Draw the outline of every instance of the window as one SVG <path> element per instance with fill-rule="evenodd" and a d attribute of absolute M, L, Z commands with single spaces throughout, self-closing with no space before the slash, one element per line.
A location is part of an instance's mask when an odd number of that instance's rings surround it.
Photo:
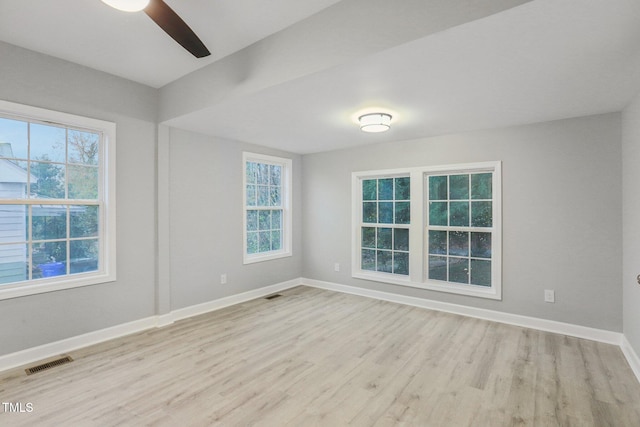
<path fill-rule="evenodd" d="M 0 299 L 13 297 L 115 280 L 115 181 L 113 156 L 107 155 L 115 150 L 115 124 L 107 122 L 0 101 Z"/>
<path fill-rule="evenodd" d="M 409 275 L 409 231 L 408 227 L 410 223 L 410 182 L 409 177 L 370 178 L 362 180 L 361 268 L 365 270 L 382 272 L 401 275 Z"/>
<path fill-rule="evenodd" d="M 244 174 L 244 264 L 291 256 L 291 214 L 290 210 L 291 198 L 291 169 L 292 161 L 288 159 L 244 152 L 243 156 Z"/>
<path fill-rule="evenodd" d="M 501 300 L 501 162 L 484 163 L 379 171 L 357 172 L 353 174 L 353 277 L 428 289 Z"/>

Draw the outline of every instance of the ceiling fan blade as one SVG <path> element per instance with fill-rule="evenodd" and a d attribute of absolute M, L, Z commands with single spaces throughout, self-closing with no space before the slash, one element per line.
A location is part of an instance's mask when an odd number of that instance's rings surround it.
<path fill-rule="evenodd" d="M 162 0 L 151 0 L 144 12 L 171 37 L 193 55 L 198 58 L 209 56 L 210 52 L 203 43 L 185 22 Z"/>

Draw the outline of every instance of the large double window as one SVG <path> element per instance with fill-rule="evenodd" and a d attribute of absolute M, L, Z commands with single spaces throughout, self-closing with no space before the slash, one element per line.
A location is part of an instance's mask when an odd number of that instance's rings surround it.
<path fill-rule="evenodd" d="M 244 152 L 243 156 L 244 182 L 244 260 L 245 264 L 283 257 L 291 255 L 291 167 L 292 163 L 289 159 Z"/>
<path fill-rule="evenodd" d="M 497 299 L 501 299 L 501 185 L 500 162 L 483 163 L 376 171 L 357 172 L 353 174 L 353 277 L 455 293 Z"/>
<path fill-rule="evenodd" d="M 0 298 L 5 298 L 115 280 L 114 165 L 106 160 L 115 148 L 115 124 L 6 102 L 0 102 Z"/>

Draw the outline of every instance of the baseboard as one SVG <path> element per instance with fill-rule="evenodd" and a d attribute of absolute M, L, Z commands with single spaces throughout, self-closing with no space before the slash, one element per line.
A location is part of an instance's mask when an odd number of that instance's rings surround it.
<path fill-rule="evenodd" d="M 301 278 L 292 280 L 264 287 L 238 294 L 203 303 L 172 311 L 171 316 L 172 320 L 175 321 L 203 314 L 237 304 L 259 298 L 297 286 L 301 285 Z"/>
<path fill-rule="evenodd" d="M 334 283 L 303 278 L 301 283 L 307 286 L 362 296 L 387 301 L 466 316 L 550 332 L 621 346 L 623 334 L 615 332 L 548 320 L 478 308 L 406 296 L 385 292 L 338 284 Z"/>
<path fill-rule="evenodd" d="M 46 359 L 81 348 L 100 343 L 112 339 L 117 338 L 139 332 L 156 327 L 157 323 L 156 316 L 150 317 L 119 325 L 65 339 L 1 356 L 0 357 L 0 372 Z"/>
<path fill-rule="evenodd" d="M 621 346 L 620 346 L 631 368 L 640 382 L 640 358 L 626 338 L 626 336 L 623 336 Z"/>
<path fill-rule="evenodd" d="M 287 281 L 212 301 L 176 310 L 164 315 L 158 315 L 88 333 L 16 352 L 0 356 L 0 372 L 26 365 L 85 347 L 157 327 L 163 327 L 171 324 L 175 321 L 195 316 L 265 296 L 297 286 L 301 285 L 301 278 Z"/>

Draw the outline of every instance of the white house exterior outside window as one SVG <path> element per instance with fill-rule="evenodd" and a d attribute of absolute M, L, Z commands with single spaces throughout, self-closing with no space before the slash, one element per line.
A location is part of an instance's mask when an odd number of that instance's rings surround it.
<path fill-rule="evenodd" d="M 115 124 L 108 122 L 12 103 L 0 101 L 0 299 L 106 282 L 115 280 Z"/>
<path fill-rule="evenodd" d="M 482 163 L 357 172 L 352 173 L 352 260 L 352 277 L 401 285 L 501 300 L 501 162 Z"/>
<path fill-rule="evenodd" d="M 292 183 L 292 161 L 289 159 L 246 152 L 243 155 L 243 198 L 244 202 L 243 231 L 244 263 L 246 264 L 291 256 L 292 228 L 291 203 Z"/>

